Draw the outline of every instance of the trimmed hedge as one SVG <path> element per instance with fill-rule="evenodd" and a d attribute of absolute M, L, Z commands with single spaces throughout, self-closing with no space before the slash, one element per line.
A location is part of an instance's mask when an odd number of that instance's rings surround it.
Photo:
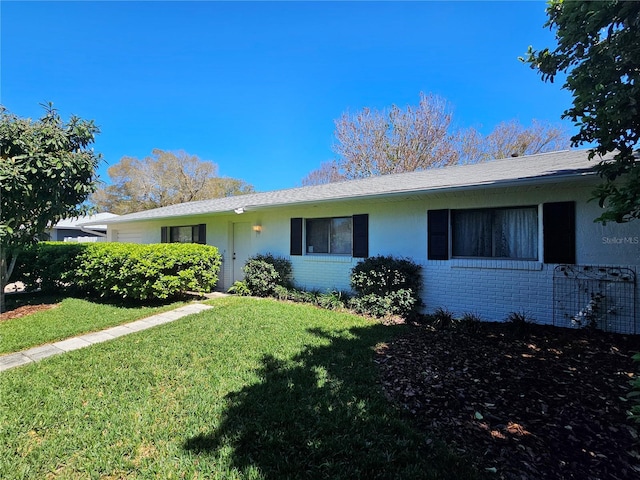
<path fill-rule="evenodd" d="M 15 280 L 28 280 L 28 286 L 39 286 L 46 290 L 64 288 L 102 297 L 114 297 L 137 300 L 174 298 L 188 291 L 199 292 L 210 292 L 217 283 L 221 257 L 216 247 L 206 245 L 177 243 L 144 245 L 121 243 L 91 243 L 81 244 L 44 242 L 33 247 L 25 256 Z"/>
<path fill-rule="evenodd" d="M 47 293 L 57 290 L 68 288 L 74 283 L 73 279 L 79 257 L 90 244 L 86 243 L 52 242 L 41 242 L 27 247 L 18 255 L 11 281 L 21 281 L 25 286 L 26 291 L 40 289 Z"/>

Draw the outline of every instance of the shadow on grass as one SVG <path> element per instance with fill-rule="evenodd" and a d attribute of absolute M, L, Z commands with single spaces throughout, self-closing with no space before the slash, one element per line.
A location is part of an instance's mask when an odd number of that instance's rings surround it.
<path fill-rule="evenodd" d="M 23 306 L 46 304 L 54 304 L 62 302 L 65 298 L 75 298 L 89 301 L 93 303 L 118 307 L 129 308 L 160 307 L 181 301 L 200 300 L 205 298 L 202 296 L 187 294 L 167 299 L 153 299 L 143 300 L 123 299 L 115 297 L 99 297 L 73 292 L 62 291 L 58 292 L 44 291 L 32 291 L 28 292 L 8 292 L 5 297 L 6 311 L 11 311 Z"/>
<path fill-rule="evenodd" d="M 431 443 L 425 435 L 413 429 L 408 419 L 385 400 L 376 381 L 375 365 L 372 360 L 374 346 L 391 338 L 400 327 L 376 325 L 368 328 L 355 328 L 338 332 L 315 329 L 310 332 L 331 342 L 327 345 L 308 348 L 291 359 L 284 360 L 269 356 L 263 357 L 259 375 L 262 381 L 227 395 L 227 408 L 218 428 L 208 434 L 189 438 L 184 445 L 185 449 L 201 455 L 215 456 L 223 450 L 232 450 L 231 458 L 232 466 L 243 472 L 259 470 L 263 479 L 297 478 L 364 479 L 382 478 L 415 479 L 446 478 L 457 479 L 476 478 L 474 470 L 437 443 Z"/>
<path fill-rule="evenodd" d="M 29 305 L 52 304 L 58 303 L 68 297 L 68 295 L 63 293 L 57 293 L 25 292 L 9 292 L 5 294 L 5 302 L 6 310 L 9 311 L 16 309 L 20 307 Z"/>

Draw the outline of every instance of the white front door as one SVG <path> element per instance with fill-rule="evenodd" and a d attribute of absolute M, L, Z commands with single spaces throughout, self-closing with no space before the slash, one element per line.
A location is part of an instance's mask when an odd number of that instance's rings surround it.
<path fill-rule="evenodd" d="M 233 277 L 232 282 L 241 281 L 244 277 L 244 273 L 242 269 L 246 263 L 249 257 L 251 242 L 251 223 L 247 222 L 233 223 L 233 253 L 232 257 L 233 265 Z"/>

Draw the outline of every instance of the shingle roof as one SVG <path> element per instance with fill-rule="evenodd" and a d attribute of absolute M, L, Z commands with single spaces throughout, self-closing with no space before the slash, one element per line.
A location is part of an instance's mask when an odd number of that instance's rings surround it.
<path fill-rule="evenodd" d="M 465 165 L 458 165 L 422 171 L 380 176 L 315 186 L 302 187 L 178 204 L 120 216 L 101 223 L 113 224 L 141 220 L 149 220 L 194 215 L 217 213 L 230 213 L 239 208 L 246 210 L 289 205 L 298 205 L 330 201 L 444 191 L 524 184 L 563 181 L 594 175 L 593 168 L 596 160 L 588 161 L 588 150 L 569 150 L 521 157 L 500 159 L 484 163 Z"/>
<path fill-rule="evenodd" d="M 86 224 L 91 224 L 94 229 L 99 228 L 106 230 L 106 224 L 103 223 L 104 220 L 111 219 L 119 216 L 115 214 L 106 212 L 102 212 L 93 215 L 68 218 L 63 219 L 53 226 L 54 229 L 78 229 Z"/>

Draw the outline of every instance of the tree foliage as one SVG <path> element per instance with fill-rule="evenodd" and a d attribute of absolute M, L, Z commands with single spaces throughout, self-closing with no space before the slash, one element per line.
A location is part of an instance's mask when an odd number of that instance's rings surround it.
<path fill-rule="evenodd" d="M 590 153 L 592 158 L 615 152 L 614 161 L 600 161 L 596 167 L 603 181 L 594 194 L 606 211 L 598 220 L 622 222 L 640 218 L 640 164 L 636 150 L 640 134 L 640 2 L 612 0 L 596 2 L 551 0 L 547 8 L 548 22 L 544 25 L 556 31 L 557 48 L 534 50 L 531 46 L 523 60 L 540 73 L 543 81 L 552 81 L 560 73 L 567 74 L 563 87 L 573 94 L 573 105 L 563 113 L 563 118 L 570 118 L 580 130 L 571 140 L 574 145 L 595 144 Z"/>
<path fill-rule="evenodd" d="M 534 121 L 531 127 L 525 127 L 515 121 L 501 123 L 490 134 L 485 136 L 475 129 L 454 130 L 452 126 L 453 115 L 446 101 L 437 96 L 421 93 L 418 105 L 401 108 L 395 105 L 383 110 L 365 108 L 355 114 L 345 113 L 336 121 L 334 151 L 338 158 L 321 164 L 320 168 L 309 173 L 302 181 L 303 185 L 314 185 L 372 176 L 421 170 L 460 163 L 473 163 L 491 159 L 525 155 L 569 148 L 569 138 L 562 128 Z"/>
<path fill-rule="evenodd" d="M 436 96 L 420 93 L 420 104 L 402 109 L 393 104 L 388 110 L 379 111 L 366 108 L 354 115 L 344 113 L 336 122 L 335 134 L 337 142 L 334 146 L 334 150 L 341 160 L 339 164 L 344 176 L 349 179 L 411 171 L 455 163 L 457 159 L 449 134 L 449 128 L 452 116 L 445 101 Z"/>
<path fill-rule="evenodd" d="M 99 131 L 93 121 L 73 116 L 65 123 L 50 103 L 41 119 L 34 121 L 28 118 L 20 118 L 0 106 L 0 310 L 4 308 L 4 290 L 20 250 L 37 239 L 48 227 L 63 218 L 86 214 L 88 209 L 84 203 L 96 188 L 97 183 L 96 170 L 100 157 L 90 147 Z"/>
<path fill-rule="evenodd" d="M 92 201 L 100 211 L 108 211 L 118 214 L 123 214 L 192 201 L 250 193 L 254 191 L 253 187 L 242 180 L 217 176 L 218 167 L 215 163 L 202 160 L 198 157 L 182 151 L 172 152 L 154 149 L 151 155 L 141 159 L 130 157 L 123 157 L 120 162 L 110 167 L 107 171 L 112 183 L 99 189 L 92 197 Z"/>
<path fill-rule="evenodd" d="M 483 135 L 474 128 L 470 128 L 459 133 L 458 138 L 458 150 L 460 163 L 474 163 L 509 157 L 517 157 L 567 149 L 570 145 L 568 136 L 564 129 L 558 126 L 541 122 L 534 119 L 529 127 L 524 126 L 516 120 L 501 122 L 487 135 Z"/>

